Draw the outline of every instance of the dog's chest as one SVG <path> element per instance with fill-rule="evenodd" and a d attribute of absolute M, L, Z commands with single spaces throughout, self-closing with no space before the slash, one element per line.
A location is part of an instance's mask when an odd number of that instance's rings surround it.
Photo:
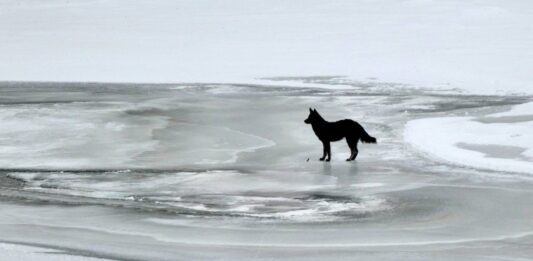
<path fill-rule="evenodd" d="M 321 126 L 315 125 L 313 123 L 312 128 L 315 134 L 319 139 L 324 138 L 322 137 L 324 134 L 324 126 Z"/>

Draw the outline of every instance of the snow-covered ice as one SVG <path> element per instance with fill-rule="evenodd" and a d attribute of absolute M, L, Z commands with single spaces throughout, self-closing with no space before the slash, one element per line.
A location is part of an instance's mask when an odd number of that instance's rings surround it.
<path fill-rule="evenodd" d="M 460 165 L 506 172 L 519 172 L 533 174 L 533 116 L 532 103 L 526 103 L 515 107 L 507 112 L 486 115 L 479 117 L 446 117 L 417 119 L 406 124 L 405 131 L 405 140 L 417 149 L 430 155 L 449 162 Z"/>

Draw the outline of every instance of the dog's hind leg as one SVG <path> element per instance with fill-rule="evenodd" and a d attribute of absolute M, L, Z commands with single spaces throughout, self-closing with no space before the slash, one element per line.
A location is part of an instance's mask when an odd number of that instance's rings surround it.
<path fill-rule="evenodd" d="M 358 154 L 357 144 L 356 144 L 353 150 L 353 151 L 352 155 L 350 159 L 353 160 L 355 160 Z"/>
<path fill-rule="evenodd" d="M 353 159 L 351 159 L 353 155 L 354 151 L 353 148 L 350 148 L 350 153 L 351 151 L 350 155 L 346 160 L 346 161 L 350 161 Z"/>
<path fill-rule="evenodd" d="M 353 155 L 354 151 L 353 144 L 351 144 L 350 140 L 347 136 L 346 140 L 348 145 L 350 149 L 350 155 L 346 160 L 346 161 L 350 161 L 353 159 L 351 159 Z"/>
<path fill-rule="evenodd" d="M 351 153 L 350 157 L 347 159 L 346 160 L 346 161 L 350 161 L 354 160 L 357 156 L 358 155 L 358 151 L 357 147 L 358 139 L 357 139 L 353 137 L 346 137 L 347 142 L 349 147 L 350 147 Z"/>

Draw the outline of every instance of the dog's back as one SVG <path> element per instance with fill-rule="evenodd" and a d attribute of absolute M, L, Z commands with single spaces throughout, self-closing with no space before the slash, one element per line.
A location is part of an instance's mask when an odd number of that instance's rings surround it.
<path fill-rule="evenodd" d="M 375 138 L 370 136 L 359 123 L 350 119 L 339 120 L 341 121 L 331 122 L 327 122 L 320 127 L 322 130 L 320 135 L 316 133 L 320 140 L 331 141 L 337 141 L 343 138 L 351 138 L 360 140 L 365 143 L 376 143 L 377 141 Z"/>

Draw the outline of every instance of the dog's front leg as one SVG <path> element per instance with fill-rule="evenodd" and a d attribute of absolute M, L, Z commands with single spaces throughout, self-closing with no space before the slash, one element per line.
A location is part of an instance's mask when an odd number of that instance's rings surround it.
<path fill-rule="evenodd" d="M 329 162 L 331 159 L 331 152 L 330 143 L 328 142 L 326 143 L 325 144 L 325 151 L 327 152 L 325 152 L 327 155 L 327 159 L 325 160 Z"/>
<path fill-rule="evenodd" d="M 324 161 L 325 157 L 326 159 L 327 152 L 327 148 L 329 144 L 330 143 L 323 142 L 323 156 L 318 160 L 323 161 Z"/>

